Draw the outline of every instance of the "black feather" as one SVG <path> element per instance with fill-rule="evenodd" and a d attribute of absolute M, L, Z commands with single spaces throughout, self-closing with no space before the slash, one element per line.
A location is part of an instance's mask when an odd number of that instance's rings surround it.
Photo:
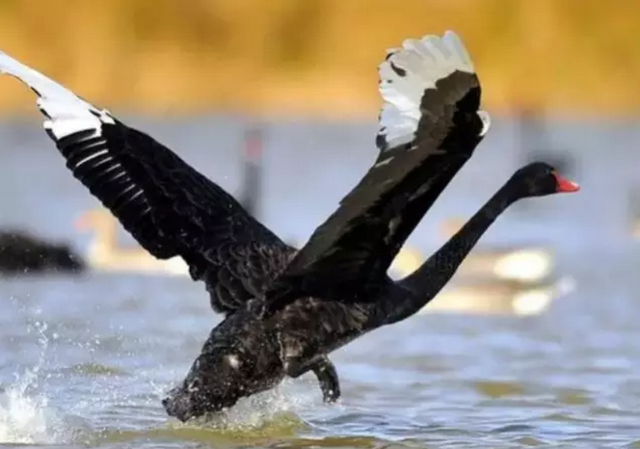
<path fill-rule="evenodd" d="M 242 206 L 230 195 L 190 166 L 170 150 L 146 134 L 115 120 L 115 124 L 103 123 L 100 130 L 84 130 L 56 141 L 58 148 L 67 161 L 67 166 L 73 173 L 113 214 L 142 247 L 159 259 L 181 256 L 189 266 L 191 277 L 206 282 L 213 309 L 219 312 L 230 313 L 243 308 L 249 299 L 260 296 L 266 284 L 284 269 L 294 250 L 246 212 Z"/>

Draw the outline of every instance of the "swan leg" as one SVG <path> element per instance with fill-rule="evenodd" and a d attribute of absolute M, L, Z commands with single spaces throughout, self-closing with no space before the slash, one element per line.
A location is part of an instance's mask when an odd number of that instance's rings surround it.
<path fill-rule="evenodd" d="M 319 382 L 321 390 L 323 394 L 323 398 L 324 402 L 331 403 L 335 402 L 341 395 L 338 375 L 335 366 L 326 356 L 322 356 L 312 363 L 303 366 L 299 365 L 292 361 L 288 361 L 287 375 L 293 378 L 296 378 L 312 370 Z"/>
<path fill-rule="evenodd" d="M 311 366 L 311 369 L 314 373 L 319 381 L 321 390 L 323 394 L 323 398 L 324 402 L 331 403 L 335 402 L 341 395 L 338 375 L 334 364 L 325 356 Z"/>

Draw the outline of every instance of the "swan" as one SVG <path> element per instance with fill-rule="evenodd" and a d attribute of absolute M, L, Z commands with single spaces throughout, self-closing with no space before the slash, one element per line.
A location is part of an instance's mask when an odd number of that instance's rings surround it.
<path fill-rule="evenodd" d="M 395 282 L 387 276 L 387 270 L 408 236 L 474 151 L 490 127 L 489 115 L 480 109 L 481 86 L 467 51 L 456 34 L 447 30 L 442 37 L 432 35 L 405 41 L 401 48 L 391 50 L 379 67 L 379 88 L 383 101 L 376 141 L 378 156 L 358 184 L 342 199 L 336 211 L 314 231 L 306 244 L 298 251 L 283 242 L 278 236 L 248 214 L 233 197 L 147 134 L 127 126 L 108 111 L 96 108 L 59 84 L 5 54 L 0 54 L 0 71 L 17 77 L 37 93 L 37 105 L 46 118 L 43 126 L 67 162 L 67 167 L 117 218 L 145 249 L 158 258 L 183 257 L 194 280 L 204 280 L 213 309 L 225 317 L 211 332 L 185 378 L 162 402 L 167 414 L 184 422 L 234 405 L 239 399 L 273 387 L 287 376 L 295 378 L 310 371 L 317 376 L 325 401 L 333 402 L 341 396 L 337 372 L 327 354 L 368 332 L 404 319 L 418 312 L 446 283 L 486 229 L 512 203 L 523 198 L 578 190 L 578 185 L 563 178 L 545 163 L 533 163 L 519 170 L 459 232 L 411 274 Z"/>
<path fill-rule="evenodd" d="M 84 261 L 67 244 L 46 242 L 26 232 L 17 230 L 0 231 L 0 273 L 9 274 L 29 274 L 47 272 L 57 272 L 78 273 L 84 271 L 85 267 Z"/>
<path fill-rule="evenodd" d="M 76 229 L 80 231 L 93 230 L 94 237 L 89 246 L 87 258 L 92 269 L 114 272 L 140 272 L 152 274 L 164 274 L 178 276 L 188 276 L 189 268 L 182 258 L 174 257 L 164 260 L 153 257 L 145 250 L 138 245 L 123 246 L 119 245 L 117 236 L 118 224 L 107 209 L 93 209 L 82 213 L 76 220 L 74 224 Z"/>
<path fill-rule="evenodd" d="M 569 277 L 563 277 L 556 280 L 523 284 L 517 281 L 493 280 L 474 282 L 449 282 L 427 306 L 420 310 L 419 314 L 438 313 L 497 314 L 505 314 L 521 316 L 540 314 L 547 309 L 553 299 L 567 294 L 575 289 L 575 281 Z"/>

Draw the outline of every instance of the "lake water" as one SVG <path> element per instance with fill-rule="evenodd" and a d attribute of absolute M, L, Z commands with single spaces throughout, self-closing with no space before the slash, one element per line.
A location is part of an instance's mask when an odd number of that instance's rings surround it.
<path fill-rule="evenodd" d="M 182 278 L 96 273 L 74 276 L 0 278 L 0 442 L 3 446 L 54 447 L 220 447 L 507 448 L 539 446 L 640 448 L 640 287 L 638 247 L 628 234 L 628 197 L 640 174 L 637 163 L 640 129 L 637 122 L 594 122 L 558 122 L 549 128 L 549 150 L 571 150 L 577 162 L 566 174 L 582 184 L 581 193 L 526 201 L 509 210 L 483 238 L 480 246 L 533 243 L 555 248 L 558 274 L 575 278 L 576 290 L 554 302 L 546 314 L 528 317 L 425 314 L 370 334 L 331 355 L 341 377 L 343 395 L 338 405 L 324 405 L 315 379 L 309 375 L 238 404 L 227 416 L 207 425 L 182 425 L 167 417 L 160 403 L 163 393 L 183 378 L 209 332 L 220 319 L 209 308 L 203 285 Z M 303 242 L 357 181 L 374 156 L 375 123 L 341 124 L 294 121 L 270 123 L 265 142 L 265 175 L 260 215 L 265 223 L 284 238 Z M 77 214 L 99 204 L 66 170 L 62 159 L 34 119 L 0 124 L 0 226 L 25 228 L 47 238 L 69 240 L 83 252 L 91 236 L 76 234 L 71 224 Z M 428 253 L 442 241 L 437 228 L 444 217 L 470 215 L 525 161 L 514 122 L 497 116 L 491 134 L 410 239 L 410 244 Z M 229 191 L 239 193 L 241 186 L 239 155 L 243 122 L 240 118 L 213 116 L 187 120 L 163 121 L 134 117 L 127 120 L 160 139 Z"/>

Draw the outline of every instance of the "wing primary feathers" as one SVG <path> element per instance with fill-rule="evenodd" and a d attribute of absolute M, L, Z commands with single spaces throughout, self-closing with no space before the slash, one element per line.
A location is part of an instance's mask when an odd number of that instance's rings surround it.
<path fill-rule="evenodd" d="M 442 38 L 432 35 L 427 35 L 420 39 L 409 39 L 404 41 L 402 48 L 389 50 L 386 58 L 379 66 L 379 89 L 384 102 L 380 116 L 380 126 L 376 141 L 378 146 L 382 151 L 411 143 L 415 139 L 421 117 L 427 112 L 422 106 L 422 99 L 426 90 L 435 89 L 438 82 L 448 77 L 457 71 L 475 75 L 474 65 L 464 45 L 457 35 L 451 31 L 447 31 Z M 489 122 L 483 119 L 483 123 L 487 123 L 483 133 L 487 132 Z"/>
<path fill-rule="evenodd" d="M 294 250 L 246 212 L 233 197 L 190 166 L 174 153 L 151 137 L 120 122 L 106 110 L 98 109 L 61 85 L 0 51 L 0 72 L 16 77 L 31 88 L 38 96 L 36 105 L 45 118 L 43 127 L 65 159 L 69 170 L 120 222 L 127 231 L 153 256 L 164 260 L 178 255 L 187 262 L 192 278 L 204 281 L 211 294 L 211 304 L 216 311 L 230 313 L 243 308 L 248 300 L 259 296 L 265 284 L 284 268 Z"/>
<path fill-rule="evenodd" d="M 456 34 L 449 31 L 442 37 L 430 35 L 417 39 L 406 39 L 400 48 L 389 50 L 384 61 L 379 65 L 380 93 L 383 100 L 376 143 L 380 151 L 373 165 L 356 186 L 341 201 L 336 211 L 316 229 L 307 243 L 297 254 L 284 272 L 270 288 L 268 295 L 272 298 L 266 310 L 275 311 L 300 296 L 330 297 L 334 300 L 355 301 L 373 300 L 381 285 L 386 282 L 386 272 L 405 241 L 457 173 L 471 156 L 489 127 L 488 114 L 480 110 L 480 86 L 474 65 L 466 49 Z"/>

